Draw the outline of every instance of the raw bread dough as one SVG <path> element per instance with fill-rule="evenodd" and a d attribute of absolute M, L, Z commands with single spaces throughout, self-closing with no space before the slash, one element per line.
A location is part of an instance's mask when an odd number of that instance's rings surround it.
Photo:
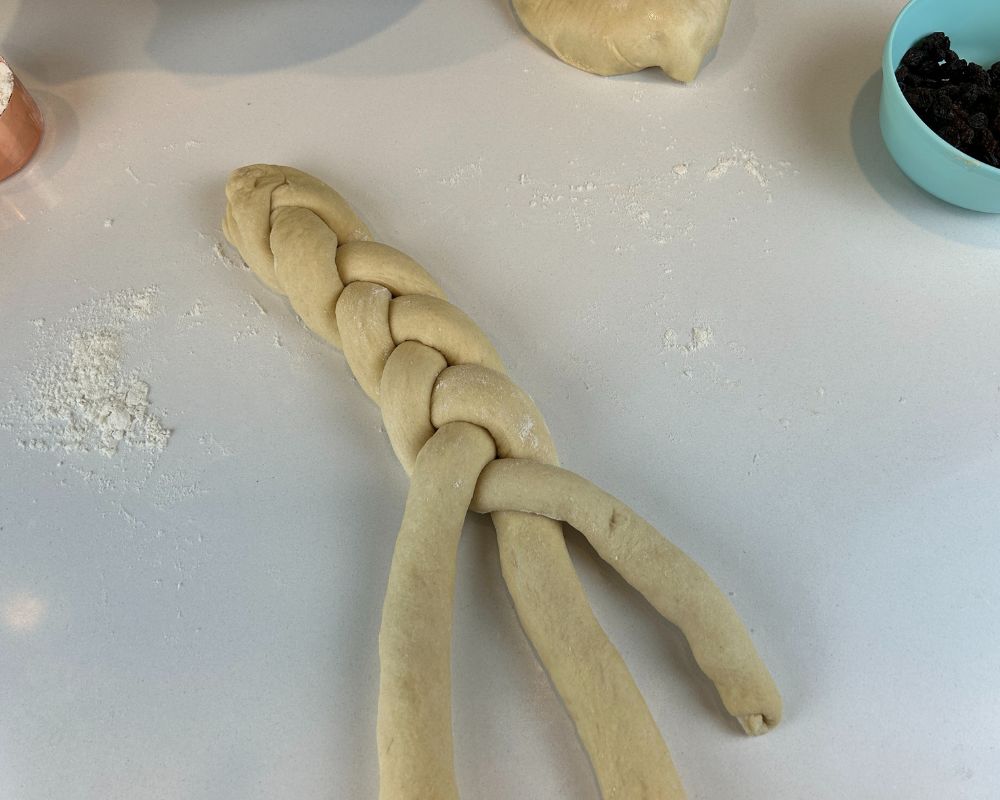
<path fill-rule="evenodd" d="M 478 426 L 465 422 L 454 422 L 441 426 L 419 451 L 402 523 L 396 542 L 384 604 L 379 638 L 380 682 L 377 733 L 380 757 L 380 795 L 384 798 L 434 798 L 438 800 L 457 800 L 458 792 L 453 769 L 451 717 L 451 640 L 456 552 L 476 480 L 485 465 L 495 458 L 496 450 L 489 434 Z"/>
<path fill-rule="evenodd" d="M 695 78 L 706 56 L 721 38 L 729 7 L 729 0 L 513 0 L 514 9 L 527 31 L 566 63 L 586 71 L 602 75 L 614 75 L 635 72 L 651 66 L 659 67 L 673 79 L 688 82 Z"/>
<path fill-rule="evenodd" d="M 649 601 L 663 616 L 682 629 L 698 665 L 716 686 L 724 705 L 749 735 L 760 735 L 779 722 L 782 711 L 781 698 L 764 664 L 760 660 L 735 610 L 704 570 L 635 512 L 579 475 L 538 461 L 511 458 L 490 462 L 480 476 L 470 509 L 484 514 L 500 509 L 524 511 L 567 522 L 586 536 L 596 552 Z"/>
<path fill-rule="evenodd" d="M 550 434 L 533 400 L 510 380 L 492 344 L 465 314 L 450 304 L 425 270 L 400 252 L 368 240 L 368 232 L 344 199 L 316 179 L 286 167 L 255 165 L 234 171 L 227 185 L 226 235 L 261 279 L 286 296 L 307 325 L 343 351 L 361 387 L 380 406 L 390 440 L 412 483 L 390 573 L 380 634 L 380 693 L 377 731 L 382 799 L 455 798 L 450 709 L 450 636 L 456 549 L 467 507 L 491 513 L 497 529 L 502 571 L 522 624 L 572 718 L 605 798 L 680 800 L 685 794 L 664 742 L 621 657 L 595 619 L 566 550 L 559 519 L 567 519 L 589 536 L 598 552 L 688 637 L 697 661 L 716 684 L 727 708 L 750 733 L 761 733 L 780 719 L 781 699 L 732 606 L 701 569 L 619 501 L 559 467 Z"/>

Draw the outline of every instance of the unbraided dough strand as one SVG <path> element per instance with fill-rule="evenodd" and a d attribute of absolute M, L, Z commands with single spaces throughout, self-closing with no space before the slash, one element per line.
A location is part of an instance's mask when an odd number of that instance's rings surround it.
<path fill-rule="evenodd" d="M 387 755 L 381 766 L 381 794 L 385 797 L 433 798 L 443 800 L 458 797 L 452 761 L 450 651 L 456 552 L 471 498 L 481 469 L 497 455 L 492 439 L 481 427 L 464 422 L 453 422 L 439 428 L 421 449 L 415 465 L 401 528 L 396 542 L 385 600 L 379 639 L 380 665 L 380 696 L 377 731 L 379 752 Z"/>
<path fill-rule="evenodd" d="M 510 381 L 492 345 L 468 317 L 449 303 L 427 272 L 406 255 L 374 241 L 346 201 L 315 178 L 286 167 L 255 165 L 234 171 L 227 185 L 226 234 L 261 280 L 285 295 L 308 326 L 343 351 L 360 385 L 381 408 L 392 447 L 413 479 L 392 568 L 380 636 L 381 675 L 378 730 L 381 798 L 455 797 L 448 701 L 451 597 L 461 519 L 483 465 L 497 454 L 517 465 L 525 458 L 548 471 L 539 474 L 539 482 L 556 490 L 566 481 L 545 423 L 531 399 Z M 623 661 L 595 619 L 568 556 L 559 523 L 535 512 L 586 524 L 573 510 L 541 499 L 522 489 L 518 470 L 505 503 L 491 504 L 492 478 L 477 495 L 484 511 L 488 505 L 497 528 L 502 570 L 522 624 L 574 721 L 605 797 L 678 800 L 685 796 L 663 740 Z M 622 574 L 687 633 L 701 665 L 716 682 L 728 709 L 753 733 L 779 719 L 781 701 L 732 609 L 703 572 L 646 524 L 628 527 L 650 564 L 622 564 Z M 623 505 L 593 487 L 585 493 L 596 515 Z M 483 476 L 499 475 L 504 466 L 484 470 Z"/>
<path fill-rule="evenodd" d="M 762 734 L 780 721 L 782 707 L 780 695 L 731 603 L 699 566 L 629 507 L 578 475 L 558 467 L 531 460 L 509 458 L 491 462 L 481 473 L 470 509 L 484 514 L 503 509 L 528 512 L 567 522 L 583 533 L 599 555 L 630 583 L 667 619 L 678 626 L 687 638 L 698 665 L 715 684 L 726 708 L 750 735 Z"/>

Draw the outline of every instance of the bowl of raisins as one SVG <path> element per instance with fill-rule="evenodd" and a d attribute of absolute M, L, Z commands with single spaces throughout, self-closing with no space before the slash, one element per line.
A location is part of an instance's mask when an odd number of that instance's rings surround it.
<path fill-rule="evenodd" d="M 883 53 L 883 80 L 880 107 L 880 126 L 887 149 L 903 172 L 919 186 L 939 198 L 957 206 L 983 212 L 1000 213 L 1000 2 L 996 0 L 912 0 L 899 14 L 889 34 Z"/>

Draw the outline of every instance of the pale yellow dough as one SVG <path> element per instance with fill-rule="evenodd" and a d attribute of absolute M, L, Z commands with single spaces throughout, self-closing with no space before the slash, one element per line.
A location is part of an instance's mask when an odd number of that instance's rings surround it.
<path fill-rule="evenodd" d="M 634 511 L 583 478 L 568 471 L 536 461 L 521 459 L 505 459 L 492 462 L 481 473 L 470 508 L 483 514 L 501 509 L 524 511 L 567 522 L 583 533 L 599 555 L 612 566 L 662 614 L 684 632 L 698 665 L 716 685 L 724 705 L 749 735 L 760 735 L 779 722 L 782 711 L 780 695 L 732 605 L 701 568 Z"/>
<path fill-rule="evenodd" d="M 263 282 L 286 296 L 308 327 L 343 350 L 360 386 L 380 406 L 391 445 L 412 479 L 391 568 L 380 633 L 380 688 L 377 731 L 381 800 L 456 799 L 450 705 L 450 642 L 456 550 L 466 510 L 491 513 L 497 530 L 502 571 L 521 622 L 576 727 L 604 797 L 632 800 L 681 800 L 685 793 L 663 740 L 625 664 L 594 617 L 567 552 L 559 519 L 569 521 L 589 538 L 597 551 L 687 636 L 698 664 L 716 685 L 727 709 L 750 734 L 762 733 L 781 719 L 781 698 L 732 606 L 703 570 L 617 499 L 560 467 L 547 425 L 530 397 L 512 382 L 492 344 L 467 316 L 449 303 L 428 273 L 408 256 L 374 241 L 346 201 L 315 178 L 286 167 L 255 165 L 234 171 L 227 185 L 226 234 Z"/>
<path fill-rule="evenodd" d="M 670 77 L 686 82 L 695 78 L 706 56 L 721 38 L 729 7 L 729 0 L 513 0 L 514 9 L 527 31 L 566 63 L 583 70 L 601 75 L 614 75 L 634 72 L 649 67 L 659 67 Z"/>

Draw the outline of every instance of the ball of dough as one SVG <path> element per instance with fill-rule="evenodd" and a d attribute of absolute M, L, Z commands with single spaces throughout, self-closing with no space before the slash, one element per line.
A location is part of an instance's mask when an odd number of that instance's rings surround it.
<path fill-rule="evenodd" d="M 586 71 L 602 75 L 626 74 L 656 65 L 675 80 L 687 82 L 695 78 L 705 57 L 721 38 L 729 6 L 729 0 L 513 0 L 514 9 L 527 31 L 566 63 Z"/>

